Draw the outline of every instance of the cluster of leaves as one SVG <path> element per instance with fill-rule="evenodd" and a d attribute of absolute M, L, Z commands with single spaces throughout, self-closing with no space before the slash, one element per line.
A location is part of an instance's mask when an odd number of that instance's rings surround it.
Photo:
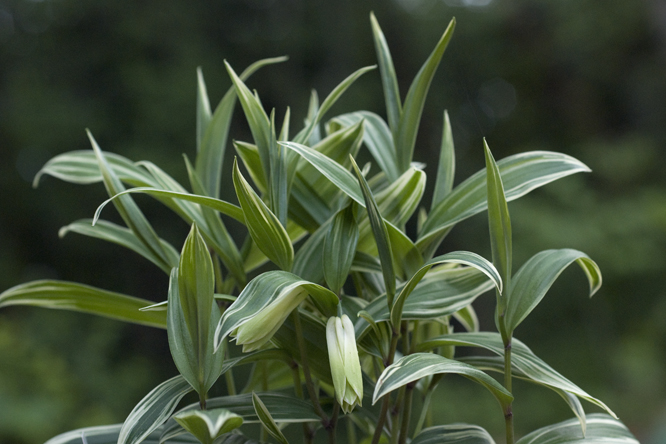
<path fill-rule="evenodd" d="M 142 442 L 250 443 L 248 424 L 261 423 L 261 441 L 269 434 L 280 443 L 288 442 L 281 430 L 290 423 L 302 423 L 304 442 L 312 442 L 320 430 L 334 443 L 338 427 L 345 422 L 348 441 L 403 443 L 494 442 L 490 435 L 478 425 L 426 425 L 431 397 L 444 374 L 458 374 L 484 386 L 497 401 L 506 423 L 506 441 L 513 444 L 512 379 L 520 378 L 556 391 L 569 406 L 576 418 L 532 432 L 517 443 L 637 442 L 607 406 L 553 370 L 512 333 L 537 305 L 563 270 L 575 262 L 584 270 L 593 295 L 602 283 L 598 267 L 584 252 L 568 249 L 541 251 L 512 273 L 512 237 L 507 202 L 557 179 L 588 170 L 584 164 L 562 153 L 528 151 L 496 162 L 484 141 L 486 167 L 454 188 L 454 147 L 448 115 L 444 112 L 442 141 L 432 200 L 427 211 L 421 200 L 426 186 L 425 174 L 413 158 L 420 118 L 428 89 L 456 25 L 453 20 L 413 81 L 402 102 L 391 55 L 377 20 L 370 16 L 386 105 L 387 120 L 366 110 L 347 113 L 322 122 L 329 109 L 355 80 L 375 67 L 362 68 L 343 80 L 321 103 L 313 92 L 303 128 L 292 138 L 289 108 L 278 131 L 274 111 L 267 115 L 260 100 L 244 83 L 256 70 L 285 58 L 260 60 L 239 75 L 227 64 L 232 86 L 213 111 L 201 72 L 198 77 L 197 150 L 194 165 L 185 157 L 191 192 L 150 161 L 136 162 L 101 150 L 89 132 L 92 150 L 66 153 L 51 159 L 34 180 L 36 185 L 43 173 L 79 184 L 103 182 L 111 198 L 101 205 L 92 220 L 79 220 L 63 228 L 60 235 L 73 232 L 117 243 L 145 257 L 169 275 L 168 299 L 161 304 L 66 281 L 35 281 L 9 289 L 0 295 L 0 306 L 20 304 L 81 311 L 168 330 L 169 347 L 180 374 L 157 386 L 136 406 L 123 424 L 73 431 L 54 438 L 48 444 L 77 442 L 135 444 Z M 488 210 L 492 262 L 472 252 L 458 251 L 435 256 L 440 244 L 457 223 Z M 133 192 L 151 195 L 183 218 L 192 228 L 180 252 L 158 236 L 133 199 Z M 238 205 L 220 199 L 220 182 L 232 115 L 237 99 L 241 104 L 254 141 L 232 143 L 252 185 L 235 160 L 231 172 Z M 495 332 L 481 331 L 472 304 L 481 294 L 495 290 Z M 252 365 L 255 377 L 238 393 L 233 369 Z M 98 219 L 106 204 L 113 203 L 126 227 Z M 239 247 L 226 227 L 231 218 L 246 228 L 245 240 Z M 379 167 L 371 176 L 371 164 L 359 167 L 354 159 L 363 145 Z M 473 347 L 493 353 L 456 358 L 455 347 Z M 228 395 L 209 398 L 208 393 L 223 375 Z M 585 415 L 580 399 L 594 403 L 608 413 Z M 175 411 L 183 397 L 194 390 L 200 402 Z M 418 210 L 416 240 L 407 235 L 405 227 Z M 228 341 L 243 345 L 243 352 L 232 357 Z M 413 396 L 422 396 L 421 414 L 412 411 Z M 453 317 L 466 329 L 454 334 Z M 503 373 L 503 385 L 486 372 Z M 360 373 L 347 363 L 359 359 Z"/>

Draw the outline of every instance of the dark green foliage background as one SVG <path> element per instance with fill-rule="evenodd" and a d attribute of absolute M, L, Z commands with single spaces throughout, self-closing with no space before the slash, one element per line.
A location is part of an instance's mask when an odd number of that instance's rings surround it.
<path fill-rule="evenodd" d="M 565 179 L 510 204 L 514 233 L 515 269 L 540 249 L 569 247 L 583 250 L 596 260 L 604 273 L 604 286 L 591 302 L 586 299 L 585 279 L 577 268 L 569 271 L 516 334 L 553 367 L 611 406 L 643 443 L 663 442 L 658 429 L 666 417 L 666 194 L 663 172 L 666 135 L 666 7 L 656 0 L 540 0 L 335 0 L 232 0 L 203 2 L 104 0 L 2 0 L 0 10 L 0 290 L 40 277 L 73 280 L 158 301 L 166 299 L 167 276 L 150 264 L 117 247 L 73 234 L 59 241 L 57 229 L 76 219 L 90 216 L 105 197 L 103 186 L 79 187 L 45 177 L 37 191 L 30 186 L 33 175 L 50 157 L 66 151 L 89 148 L 83 129 L 89 127 L 103 148 L 136 160 L 149 159 L 186 183 L 182 152 L 193 158 L 195 146 L 195 68 L 201 66 L 214 104 L 230 84 L 222 63 L 225 58 L 238 71 L 257 59 L 287 54 L 290 62 L 262 70 L 249 81 L 268 109 L 276 107 L 279 120 L 290 105 L 294 132 L 304 115 L 310 88 L 316 88 L 323 98 L 344 76 L 375 61 L 368 15 L 374 9 L 390 44 L 403 93 L 453 15 L 459 26 L 432 84 L 415 155 L 434 174 L 445 107 L 451 115 L 458 162 L 457 182 L 483 167 L 482 137 L 486 137 L 497 159 L 526 150 L 557 150 L 577 157 L 592 167 L 594 173 Z M 12 307 L 0 311 L 0 441 L 7 444 L 39 443 L 60 432 L 83 426 L 121 422 L 136 402 L 156 384 L 175 374 L 164 332 L 71 313 Z M 501 429 L 501 414 L 490 397 L 460 379 L 446 380 L 436 402 L 440 420 L 479 423 L 498 435 Z M 569 417 L 564 404 L 552 393 L 517 383 L 515 407 L 517 434 Z M 384 113 L 378 72 L 372 72 L 356 82 L 330 114 L 362 108 Z M 448 250 L 465 249 L 490 256 L 486 219 L 479 216 L 458 226 L 444 244 Z M 136 197 L 158 232 L 180 249 L 189 227 L 147 197 Z M 492 297 L 480 299 L 476 305 L 486 329 L 492 328 Z M 250 140 L 248 131 L 237 108 L 233 139 Z M 232 200 L 229 174 L 221 192 Z M 118 218 L 109 208 L 103 217 Z"/>

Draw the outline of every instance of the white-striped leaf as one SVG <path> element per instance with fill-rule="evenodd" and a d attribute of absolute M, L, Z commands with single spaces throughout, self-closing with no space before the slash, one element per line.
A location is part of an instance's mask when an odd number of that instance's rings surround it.
<path fill-rule="evenodd" d="M 512 244 L 511 223 L 508 208 L 501 177 L 496 163 L 484 138 L 484 147 L 486 166 L 487 190 L 488 213 L 491 247 L 493 263 L 497 269 L 505 286 L 509 287 L 512 270 Z M 506 300 L 504 297 L 500 302 L 500 307 L 506 307 Z M 502 294 L 502 288 L 498 286 L 498 294 Z"/>
<path fill-rule="evenodd" d="M 394 140 L 397 162 L 401 172 L 407 171 L 412 161 L 415 144 L 422 112 L 429 87 L 443 55 L 452 37 L 456 22 L 454 17 L 450 22 L 434 49 L 413 80 L 405 98 L 397 130 L 394 130 Z"/>
<path fill-rule="evenodd" d="M 601 401 L 593 397 L 564 377 L 537 356 L 523 343 L 517 339 L 512 338 L 512 368 L 516 369 L 518 373 L 537 383 L 567 392 L 597 405 L 605 410 L 610 414 L 615 416 L 612 410 Z M 484 348 L 500 356 L 504 357 L 504 344 L 499 333 L 483 332 L 475 333 L 459 333 L 432 338 L 418 345 L 418 350 L 428 350 L 445 345 L 480 347 Z"/>
<path fill-rule="evenodd" d="M 356 221 L 354 204 L 352 203 L 337 213 L 325 238 L 323 253 L 323 268 L 324 276 L 329 287 L 334 293 L 338 294 L 345 282 L 349 273 L 353 260 L 359 235 L 359 230 Z"/>
<path fill-rule="evenodd" d="M 509 405 L 513 399 L 512 395 L 494 379 L 475 367 L 431 353 L 415 353 L 403 357 L 384 370 L 377 381 L 373 397 L 373 404 L 384 395 L 409 383 L 431 375 L 451 373 L 464 376 L 484 386 L 489 390 L 502 406 Z"/>
<path fill-rule="evenodd" d="M 278 441 L 283 444 L 289 444 L 285 436 L 277 425 L 268 409 L 255 392 L 252 392 L 252 399 L 255 412 L 261 423 L 269 434 Z"/>
<path fill-rule="evenodd" d="M 452 314 L 470 305 L 476 298 L 494 287 L 492 282 L 487 275 L 472 267 L 456 268 L 441 267 L 430 271 L 424 280 L 417 285 L 405 302 L 402 315 L 402 319 L 421 320 L 435 319 Z M 386 321 L 391 317 L 384 297 L 378 297 L 369 304 L 365 309 L 376 322 Z M 369 326 L 365 321 L 359 320 L 355 324 L 356 336 L 361 337 Z"/>
<path fill-rule="evenodd" d="M 444 254 L 429 261 L 415 274 L 409 279 L 395 299 L 391 309 L 391 321 L 393 325 L 399 325 L 402 318 L 403 311 L 406 300 L 414 290 L 418 284 L 426 275 L 426 274 L 433 266 L 448 263 L 466 265 L 475 268 L 483 273 L 489 278 L 500 293 L 502 290 L 502 280 L 498 272 L 492 264 L 482 257 L 474 253 L 463 251 Z"/>
<path fill-rule="evenodd" d="M 228 432 L 241 426 L 243 422 L 242 417 L 225 409 L 220 409 L 194 410 L 189 410 L 174 415 L 174 419 L 186 430 L 196 437 L 202 444 L 212 444 L 215 439 Z"/>
<path fill-rule="evenodd" d="M 333 118 L 326 124 L 331 131 L 341 127 L 349 127 L 362 121 L 364 126 L 363 141 L 369 152 L 371 153 L 377 164 L 386 175 L 391 183 L 400 176 L 396 162 L 392 135 L 390 130 L 385 121 L 378 115 L 369 111 L 358 111 L 352 113 L 340 115 Z"/>
<path fill-rule="evenodd" d="M 136 444 L 140 443 L 167 420 L 173 412 L 182 398 L 188 393 L 192 391 L 191 386 L 180 374 L 162 383 L 155 388 L 135 406 L 123 424 L 119 434 L 117 444 Z"/>
<path fill-rule="evenodd" d="M 103 220 L 98 220 L 94 227 L 92 224 L 92 219 L 81 219 L 61 228 L 58 233 L 61 238 L 70 232 L 104 240 L 110 242 L 115 243 L 131 250 L 139 254 L 159 267 L 168 274 L 173 266 L 178 263 L 179 256 L 177 251 L 167 242 L 161 239 L 162 246 L 169 257 L 169 265 L 166 264 L 140 241 L 132 231 L 119 225 Z"/>
<path fill-rule="evenodd" d="M 234 162 L 233 173 L 234 186 L 241 206 L 250 235 L 256 244 L 266 256 L 283 270 L 288 271 L 292 269 L 294 252 L 289 235 L 278 219 L 270 210 L 243 177 L 235 160 Z"/>
<path fill-rule="evenodd" d="M 451 424 L 449 425 L 437 426 L 424 429 L 411 441 L 411 444 L 495 444 L 495 442 L 487 431 L 480 426 L 465 424 Z"/>
<path fill-rule="evenodd" d="M 445 109 L 444 113 L 442 138 L 435 185 L 431 205 L 431 211 L 440 202 L 452 191 L 455 173 L 455 154 L 453 137 L 448 113 Z"/>
<path fill-rule="evenodd" d="M 632 434 L 625 425 L 605 414 L 591 414 L 587 416 L 587 430 L 584 437 L 576 419 L 572 419 L 565 421 L 539 429 L 527 435 L 519 440 L 516 444 L 584 444 L 588 443 L 609 444 L 639 444 L 639 442 Z"/>
<path fill-rule="evenodd" d="M 602 276 L 597 264 L 584 253 L 573 249 L 560 249 L 556 250 L 546 250 L 536 254 L 522 266 L 512 279 L 511 285 L 508 291 L 508 304 L 505 317 L 505 324 L 508 332 L 512 332 L 529 314 L 543 298 L 554 282 L 564 269 L 574 262 L 579 264 L 588 279 L 590 297 L 596 293 L 602 284 Z"/>
<path fill-rule="evenodd" d="M 166 328 L 166 313 L 154 311 L 139 311 L 142 308 L 150 305 L 154 302 L 73 282 L 49 280 L 40 280 L 18 285 L 7 290 L 0 294 L 0 308 L 13 305 L 27 305 L 53 309 L 69 310 L 88 313 L 142 325 L 162 328 Z"/>
<path fill-rule="evenodd" d="M 497 162 L 501 177 L 507 201 L 512 201 L 543 185 L 575 173 L 591 171 L 586 165 L 574 158 L 560 153 L 541 151 L 534 151 L 510 156 Z M 431 256 L 444 235 L 451 226 L 465 219 L 483 211 L 487 208 L 486 172 L 485 169 L 476 173 L 459 185 L 455 189 L 433 208 L 422 227 L 417 244 L 426 257 Z"/>

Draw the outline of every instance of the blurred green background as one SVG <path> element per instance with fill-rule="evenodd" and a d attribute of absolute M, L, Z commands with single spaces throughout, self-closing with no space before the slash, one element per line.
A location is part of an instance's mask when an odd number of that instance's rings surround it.
<path fill-rule="evenodd" d="M 181 153 L 195 153 L 195 67 L 201 66 L 214 104 L 230 84 L 222 63 L 225 58 L 238 71 L 259 58 L 289 54 L 289 62 L 261 70 L 249 81 L 268 109 L 276 107 L 279 117 L 291 105 L 293 123 L 303 119 L 311 87 L 323 96 L 350 72 L 375 62 L 368 12 L 374 10 L 390 44 L 403 94 L 453 15 L 459 24 L 430 90 L 415 154 L 433 174 L 437 158 L 444 108 L 451 114 L 457 158 L 457 183 L 483 167 L 482 137 L 486 137 L 497 159 L 526 150 L 557 150 L 580 158 L 594 173 L 563 179 L 510 204 L 516 267 L 542 249 L 570 247 L 587 252 L 604 272 L 604 287 L 589 301 L 585 280 L 577 266 L 568 271 L 516 334 L 547 362 L 591 394 L 604 400 L 644 443 L 666 443 L 666 179 L 663 173 L 666 136 L 666 4 L 659 0 L 335 0 L 236 0 L 189 2 L 178 0 L 1 0 L 0 13 L 0 290 L 37 278 L 67 279 L 158 301 L 165 299 L 168 278 L 158 269 L 121 248 L 74 234 L 58 239 L 59 227 L 91 215 L 106 195 L 102 186 L 80 187 L 45 177 L 36 191 L 31 186 L 32 177 L 48 159 L 67 150 L 90 149 L 83 128 L 90 128 L 103 149 L 137 160 L 149 159 L 186 183 Z M 7 444 L 39 443 L 56 434 L 78 427 L 122 422 L 135 403 L 156 384 L 175 374 L 164 332 L 78 314 L 19 307 L 0 310 L 0 442 Z M 490 396 L 458 379 L 445 383 L 435 403 L 441 420 L 479 423 L 500 437 L 502 417 Z M 548 391 L 517 384 L 516 425 L 519 434 L 571 416 L 559 398 Z M 378 72 L 362 76 L 329 115 L 366 108 L 384 115 Z M 490 256 L 485 214 L 460 224 L 443 244 L 447 250 L 466 249 Z M 136 198 L 160 234 L 179 248 L 189 227 L 147 197 Z M 482 298 L 475 304 L 486 329 L 492 329 L 491 298 Z M 250 140 L 238 108 L 231 138 Z M 232 199 L 227 181 L 222 195 Z M 114 210 L 107 209 L 104 217 L 114 219 Z"/>

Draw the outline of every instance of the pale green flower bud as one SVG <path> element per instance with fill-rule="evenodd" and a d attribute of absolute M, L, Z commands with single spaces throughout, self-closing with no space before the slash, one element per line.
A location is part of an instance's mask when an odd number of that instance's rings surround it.
<path fill-rule="evenodd" d="M 350 413 L 356 405 L 361 405 L 363 394 L 363 385 L 361 368 L 356 343 L 353 325 L 347 315 L 340 317 L 330 317 L 327 323 L 326 333 L 329 358 L 336 397 L 344 413 Z"/>
<path fill-rule="evenodd" d="M 275 332 L 281 327 L 285 320 L 298 305 L 306 298 L 308 293 L 304 290 L 299 288 L 295 290 L 282 295 L 261 310 L 251 318 L 237 328 L 235 333 L 237 345 L 243 345 L 243 352 L 245 353 L 257 350 L 271 339 Z"/>

